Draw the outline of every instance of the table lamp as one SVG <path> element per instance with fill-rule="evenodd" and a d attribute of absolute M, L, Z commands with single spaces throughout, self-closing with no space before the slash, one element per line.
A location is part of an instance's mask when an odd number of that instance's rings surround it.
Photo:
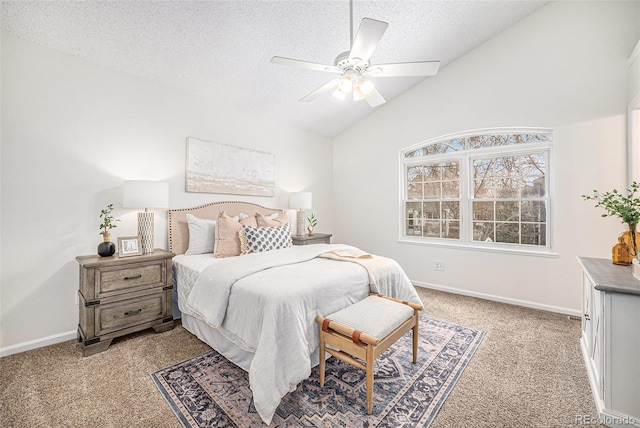
<path fill-rule="evenodd" d="M 144 208 L 145 212 L 138 212 L 138 235 L 141 240 L 141 245 L 143 254 L 152 253 L 154 248 L 154 213 L 147 210 L 151 208 L 168 208 L 169 185 L 165 182 L 144 181 L 136 180 L 124 181 L 123 198 L 123 208 Z"/>
<path fill-rule="evenodd" d="M 289 208 L 297 210 L 296 217 L 296 224 L 297 236 L 301 237 L 305 236 L 305 212 L 304 210 L 312 208 L 312 192 L 296 192 L 289 194 Z"/>

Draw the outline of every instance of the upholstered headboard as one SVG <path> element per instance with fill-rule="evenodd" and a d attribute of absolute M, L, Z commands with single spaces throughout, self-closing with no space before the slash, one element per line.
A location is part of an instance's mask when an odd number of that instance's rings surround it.
<path fill-rule="evenodd" d="M 283 210 L 264 207 L 254 203 L 235 201 L 228 202 L 215 202 L 191 208 L 172 209 L 168 210 L 168 231 L 169 251 L 178 254 L 184 254 L 188 248 L 189 242 L 189 232 L 186 218 L 186 214 L 191 214 L 196 217 L 204 219 L 217 219 L 221 210 L 231 217 L 244 213 L 252 217 L 257 212 L 266 215 L 283 212 Z"/>

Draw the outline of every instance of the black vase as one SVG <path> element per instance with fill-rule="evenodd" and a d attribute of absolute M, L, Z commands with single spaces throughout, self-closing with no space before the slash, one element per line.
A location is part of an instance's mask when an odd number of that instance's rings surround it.
<path fill-rule="evenodd" d="M 116 249 L 115 243 L 111 242 L 102 242 L 98 245 L 97 254 L 103 257 L 107 257 L 111 256 L 115 253 Z"/>

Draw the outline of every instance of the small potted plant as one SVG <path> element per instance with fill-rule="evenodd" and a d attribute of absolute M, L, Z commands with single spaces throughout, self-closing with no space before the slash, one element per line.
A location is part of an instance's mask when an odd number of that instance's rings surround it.
<path fill-rule="evenodd" d="M 309 223 L 308 230 L 308 234 L 309 236 L 313 236 L 315 232 L 314 233 L 314 229 L 317 223 L 317 219 L 313 213 L 312 214 L 307 220 Z"/>
<path fill-rule="evenodd" d="M 636 197 L 635 194 L 640 190 L 640 183 L 634 181 L 626 192 L 626 196 L 615 189 L 609 192 L 601 193 L 595 190 L 590 194 L 581 195 L 584 200 L 594 200 L 598 203 L 594 206 L 602 208 L 606 211 L 600 216 L 604 217 L 615 216 L 620 218 L 622 222 L 628 224 L 628 231 L 623 234 L 624 242 L 628 245 L 632 257 L 638 256 L 638 247 L 640 244 L 640 234 L 635 229 L 640 221 L 640 196 Z"/>
<path fill-rule="evenodd" d="M 108 204 L 105 209 L 101 210 L 100 217 L 103 222 L 99 225 L 100 230 L 99 234 L 103 235 L 103 242 L 100 243 L 98 247 L 98 254 L 103 257 L 112 256 L 115 252 L 116 248 L 114 243 L 110 241 L 110 230 L 117 227 L 117 223 L 121 219 L 117 219 L 111 215 L 113 208 L 113 204 Z"/>

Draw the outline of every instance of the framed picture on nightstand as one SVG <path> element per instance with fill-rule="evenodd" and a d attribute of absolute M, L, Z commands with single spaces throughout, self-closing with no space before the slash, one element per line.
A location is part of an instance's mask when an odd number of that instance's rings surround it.
<path fill-rule="evenodd" d="M 141 244 L 140 237 L 136 236 L 132 236 L 130 237 L 118 237 L 118 251 L 119 257 L 126 257 L 138 255 L 142 255 L 142 249 Z"/>

